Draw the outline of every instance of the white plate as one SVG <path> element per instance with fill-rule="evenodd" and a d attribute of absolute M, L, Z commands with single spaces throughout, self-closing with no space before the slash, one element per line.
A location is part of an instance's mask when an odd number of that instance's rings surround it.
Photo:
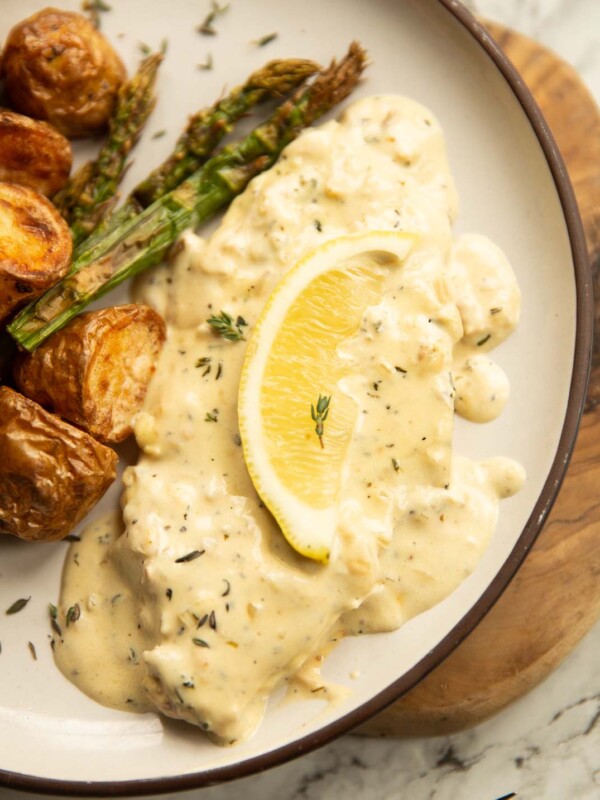
<path fill-rule="evenodd" d="M 517 332 L 494 353 L 512 380 L 512 397 L 502 417 L 486 427 L 457 423 L 461 451 L 476 458 L 504 453 L 525 465 L 529 479 L 520 494 L 502 504 L 500 524 L 490 547 L 473 575 L 448 599 L 394 633 L 346 640 L 329 657 L 325 675 L 352 688 L 348 699 L 332 712 L 317 701 L 287 704 L 275 698 L 257 735 L 239 747 L 223 749 L 209 743 L 197 729 L 152 715 L 130 715 L 103 708 L 81 694 L 52 665 L 46 604 L 57 599 L 65 544 L 31 545 L 7 538 L 0 541 L 0 783 L 73 794 L 140 793 L 187 788 L 242 775 L 291 758 L 329 740 L 374 713 L 411 686 L 446 655 L 475 624 L 505 586 L 539 530 L 564 474 L 582 406 L 591 340 L 591 303 L 584 245 L 572 194 L 554 147 L 529 96 L 493 45 L 454 0 L 233 0 L 228 11 L 217 19 L 218 36 L 202 37 L 194 29 L 210 9 L 208 0 L 113 0 L 113 11 L 102 15 L 103 29 L 132 69 L 138 61 L 140 41 L 157 48 L 165 36 L 170 44 L 159 82 L 160 100 L 127 178 L 126 190 L 166 156 L 189 115 L 271 57 L 302 56 L 324 61 L 343 52 L 354 37 L 368 48 L 373 62 L 355 96 L 389 91 L 409 95 L 431 108 L 444 127 L 462 208 L 457 230 L 486 233 L 506 251 L 523 291 L 522 321 Z M 45 5 L 39 0 L 3 0 L 0 10 L 0 31 Z M 31 601 L 21 613 L 8 617 L 3 612 L 17 598 L 31 595 Z M 278 38 L 263 49 L 251 41 L 276 31 Z M 197 70 L 210 52 L 214 70 Z M 79 10 L 79 1 L 63 0 L 60 6 Z M 27 642 L 33 642 L 39 658 L 34 662 Z M 152 140 L 151 133 L 165 129 L 166 136 Z M 106 502 L 116 502 L 116 486 Z"/>

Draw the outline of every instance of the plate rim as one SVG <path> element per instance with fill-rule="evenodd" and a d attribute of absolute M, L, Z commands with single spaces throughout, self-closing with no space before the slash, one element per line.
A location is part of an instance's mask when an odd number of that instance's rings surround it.
<path fill-rule="evenodd" d="M 556 188 L 566 225 L 574 265 L 576 326 L 572 374 L 565 416 L 555 456 L 539 497 L 513 549 L 492 581 L 472 607 L 428 654 L 385 689 L 352 711 L 314 732 L 275 749 L 237 763 L 182 775 L 119 781 L 88 781 L 48 778 L 0 769 L 0 787 L 71 797 L 103 797 L 148 795 L 202 788 L 246 777 L 283 764 L 323 746 L 376 715 L 408 692 L 451 653 L 481 621 L 505 591 L 540 533 L 562 485 L 575 445 L 585 402 L 591 364 L 593 337 L 592 277 L 584 231 L 574 191 L 564 162 L 552 133 L 533 95 L 504 51 L 485 27 L 459 0 L 433 0 L 449 12 L 491 59 L 505 80 L 527 117 L 544 155 Z"/>

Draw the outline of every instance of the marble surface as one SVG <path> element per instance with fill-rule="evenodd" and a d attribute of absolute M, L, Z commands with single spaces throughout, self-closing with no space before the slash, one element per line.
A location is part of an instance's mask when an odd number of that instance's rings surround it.
<path fill-rule="evenodd" d="M 193 800 L 233 800 L 242 796 L 248 800 L 327 800 L 335 798 L 381 800 L 493 800 L 514 794 L 521 800 L 591 800 L 600 798 L 600 671 L 597 666 L 600 649 L 600 626 L 596 626 L 559 669 L 535 690 L 490 721 L 473 730 L 453 736 L 428 739 L 384 741 L 347 736 L 314 753 L 266 773 L 217 787 L 166 797 Z M 478 0 L 467 4 L 482 15 L 511 26 L 547 44 L 577 68 L 600 104 L 600 0 Z M 23 800 L 34 795 L 0 789 L 1 800 Z"/>

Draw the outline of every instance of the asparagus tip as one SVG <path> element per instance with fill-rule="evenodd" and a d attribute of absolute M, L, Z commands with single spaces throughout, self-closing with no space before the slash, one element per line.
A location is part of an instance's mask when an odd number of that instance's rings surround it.
<path fill-rule="evenodd" d="M 307 115 L 309 122 L 320 116 L 324 108 L 331 108 L 346 98 L 355 87 L 368 63 L 367 52 L 358 41 L 352 41 L 346 54 L 339 63 L 334 59 L 326 70 L 319 74 L 312 84 Z"/>
<path fill-rule="evenodd" d="M 251 75 L 246 82 L 245 89 L 255 89 L 264 90 L 273 96 L 282 96 L 289 93 L 303 81 L 318 72 L 321 68 L 319 64 L 311 60 L 299 59 L 277 59 L 269 62 Z"/>

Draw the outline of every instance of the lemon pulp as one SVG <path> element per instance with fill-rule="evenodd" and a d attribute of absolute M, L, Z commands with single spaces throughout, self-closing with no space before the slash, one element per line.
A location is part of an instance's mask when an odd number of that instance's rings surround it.
<path fill-rule="evenodd" d="M 382 296 L 384 279 L 389 269 L 398 267 L 409 252 L 415 239 L 410 233 L 372 232 L 330 241 L 300 261 L 286 274 L 269 299 L 256 325 L 248 347 L 242 371 L 238 410 L 240 429 L 247 467 L 255 488 L 277 521 L 290 544 L 301 554 L 320 561 L 327 561 L 335 532 L 337 505 L 346 454 L 358 413 L 357 403 L 340 390 L 339 381 L 349 374 L 349 368 L 338 352 L 339 345 L 358 333 L 366 308 L 378 304 Z M 319 396 L 330 397 L 328 414 L 324 423 L 322 437 L 318 437 L 310 407 L 316 408 Z"/>

